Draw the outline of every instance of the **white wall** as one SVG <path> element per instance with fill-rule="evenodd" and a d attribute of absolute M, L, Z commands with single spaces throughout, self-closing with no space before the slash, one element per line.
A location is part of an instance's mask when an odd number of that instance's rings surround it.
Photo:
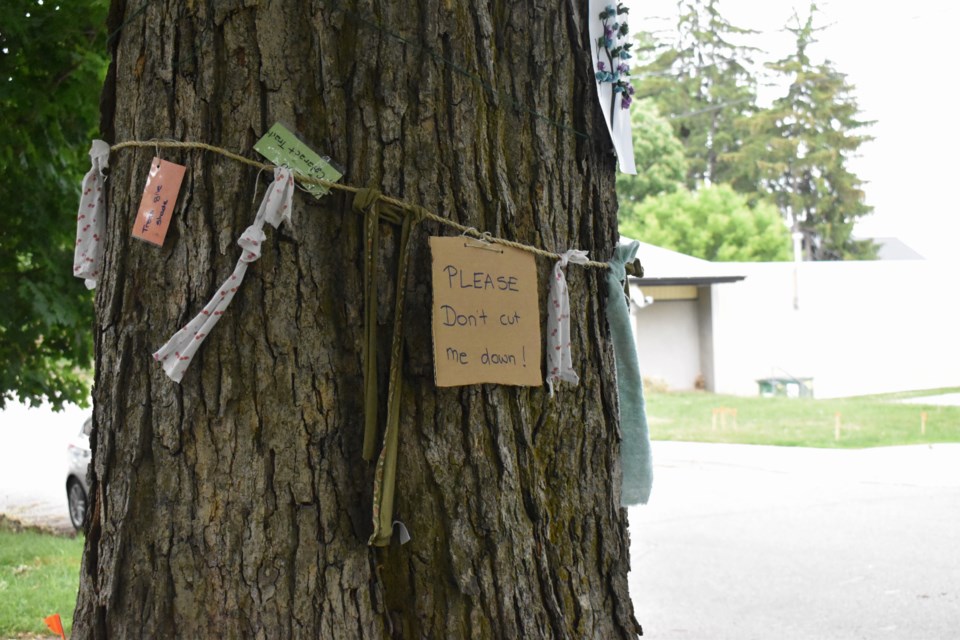
<path fill-rule="evenodd" d="M 702 373 L 700 362 L 700 337 L 698 323 L 698 304 L 696 300 L 655 301 L 652 305 L 633 311 L 634 333 L 637 346 L 640 370 L 643 376 L 667 385 L 670 390 L 694 390 L 697 377 Z"/>
<path fill-rule="evenodd" d="M 833 397 L 960 385 L 960 304 L 957 266 L 926 261 L 802 262 L 798 272 L 799 309 L 794 308 L 794 263 L 742 263 L 727 265 L 731 272 L 746 274 L 746 281 L 714 286 L 713 324 L 715 392 L 743 395 L 757 395 L 757 378 L 791 376 L 812 378 L 815 397 Z"/>

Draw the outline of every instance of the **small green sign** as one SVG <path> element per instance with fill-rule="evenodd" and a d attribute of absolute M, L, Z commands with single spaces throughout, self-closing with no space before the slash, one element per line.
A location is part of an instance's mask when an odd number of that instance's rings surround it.
<path fill-rule="evenodd" d="M 254 149 L 269 161 L 279 166 L 285 166 L 302 175 L 337 182 L 343 175 L 326 160 L 317 154 L 280 123 L 275 123 L 261 139 L 254 145 Z M 318 184 L 302 184 L 304 188 L 318 199 L 330 192 L 327 188 Z"/>

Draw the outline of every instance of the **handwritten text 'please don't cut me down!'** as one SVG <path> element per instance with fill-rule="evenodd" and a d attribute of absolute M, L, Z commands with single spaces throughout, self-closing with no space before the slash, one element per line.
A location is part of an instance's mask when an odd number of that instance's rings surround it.
<path fill-rule="evenodd" d="M 481 383 L 524 385 L 539 385 L 542 379 L 538 364 L 540 360 L 540 335 L 536 269 L 532 255 L 507 247 L 488 250 L 464 243 L 461 237 L 432 237 L 430 241 L 433 258 L 433 315 L 434 359 L 438 386 L 456 386 Z"/>

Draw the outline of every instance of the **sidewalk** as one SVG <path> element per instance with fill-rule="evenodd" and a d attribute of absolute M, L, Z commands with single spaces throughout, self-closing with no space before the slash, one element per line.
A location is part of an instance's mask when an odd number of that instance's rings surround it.
<path fill-rule="evenodd" d="M 851 450 L 832 450 L 654 441 L 655 481 L 650 505 L 629 508 L 632 568 L 630 583 L 636 614 L 649 638 L 774 639 L 953 638 L 960 624 L 960 444 Z"/>

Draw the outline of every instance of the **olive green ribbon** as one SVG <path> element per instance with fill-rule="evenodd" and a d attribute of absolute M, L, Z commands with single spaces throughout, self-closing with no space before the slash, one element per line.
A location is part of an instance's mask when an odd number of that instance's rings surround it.
<path fill-rule="evenodd" d="M 401 375 L 403 352 L 403 314 L 409 259 L 409 241 L 412 225 L 423 219 L 423 209 L 419 207 L 401 208 L 382 201 L 382 195 L 377 189 L 361 189 L 354 197 L 353 209 L 365 216 L 364 300 L 365 304 L 364 394 L 365 414 L 363 458 L 368 461 L 374 458 L 378 421 L 377 344 L 377 283 L 379 228 L 381 221 L 401 225 L 394 319 L 389 368 L 386 424 L 381 448 L 376 464 L 373 493 L 373 532 L 368 542 L 371 546 L 388 546 L 392 537 L 401 399 L 403 382 Z"/>

